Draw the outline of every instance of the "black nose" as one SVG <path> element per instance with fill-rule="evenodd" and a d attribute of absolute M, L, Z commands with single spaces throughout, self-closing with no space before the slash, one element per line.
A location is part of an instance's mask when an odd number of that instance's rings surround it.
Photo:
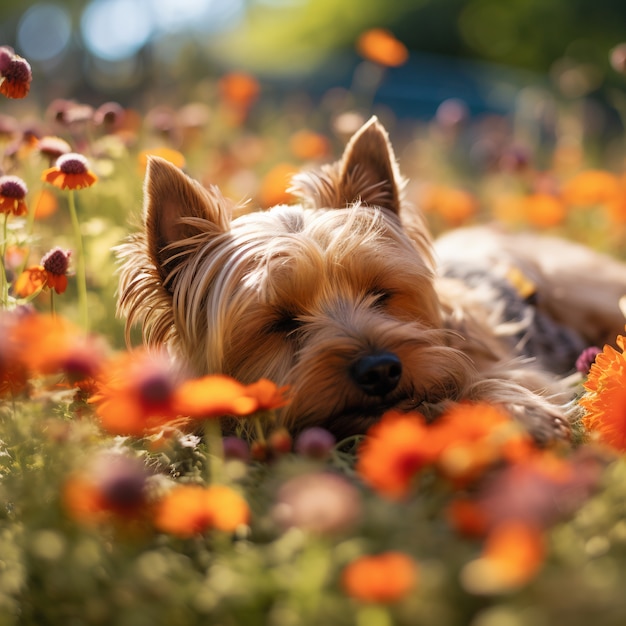
<path fill-rule="evenodd" d="M 381 352 L 362 357 L 353 363 L 350 372 L 352 378 L 359 388 L 366 394 L 372 396 L 383 396 L 394 390 L 397 386 L 400 380 L 402 372 L 402 365 L 400 359 L 394 354 L 390 352 Z"/>

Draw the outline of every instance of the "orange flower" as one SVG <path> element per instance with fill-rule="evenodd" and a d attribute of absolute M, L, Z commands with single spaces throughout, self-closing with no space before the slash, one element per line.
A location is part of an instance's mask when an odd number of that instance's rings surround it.
<path fill-rule="evenodd" d="M 58 210 L 58 202 L 56 196 L 47 189 L 42 189 L 35 193 L 32 204 L 34 208 L 35 218 L 39 219 L 43 219 L 52 215 Z"/>
<path fill-rule="evenodd" d="M 260 86 L 258 80 L 250 74 L 239 72 L 234 72 L 225 75 L 219 80 L 218 85 L 219 91 L 221 96 L 226 103 L 240 107 L 249 108 L 258 97 L 260 90 Z"/>
<path fill-rule="evenodd" d="M 324 135 L 305 129 L 296 132 L 291 137 L 289 143 L 292 153 L 298 158 L 304 160 L 310 160 L 324 158 L 330 153 L 330 142 Z"/>
<path fill-rule="evenodd" d="M 566 210 L 564 204 L 556 197 L 547 193 L 535 193 L 525 197 L 523 201 L 523 212 L 527 221 L 532 225 L 542 228 L 548 228 L 556 226 L 562 223 L 566 216 Z"/>
<path fill-rule="evenodd" d="M 26 389 L 28 384 L 29 373 L 23 359 L 24 353 L 21 346 L 17 344 L 13 336 L 13 330 L 20 320 L 19 308 L 14 311 L 8 312 L 0 312 L 0 335 L 3 339 L 0 343 L 0 397 L 7 395 L 15 395 L 20 393 Z"/>
<path fill-rule="evenodd" d="M 60 156 L 56 161 L 55 166 L 45 170 L 42 174 L 42 180 L 51 184 L 63 190 L 65 189 L 78 190 L 92 186 L 98 180 L 96 175 L 89 168 L 89 164 L 87 160 L 83 155 L 76 153 L 68 153 Z"/>
<path fill-rule="evenodd" d="M 47 276 L 43 266 L 37 265 L 25 269 L 17 278 L 13 286 L 13 290 L 18 297 L 25 298 L 29 297 L 41 290 L 47 285 Z"/>
<path fill-rule="evenodd" d="M 353 561 L 343 570 L 341 580 L 342 586 L 346 594 L 359 601 L 371 603 L 390 603 L 398 601 L 407 595 L 416 585 L 418 578 L 418 569 L 414 560 L 404 553 L 393 551 L 390 551 L 372 556 L 363 556 Z"/>
<path fill-rule="evenodd" d="M 23 361 L 32 372 L 43 375 L 64 372 L 74 384 L 81 384 L 95 377 L 101 367 L 104 356 L 105 348 L 97 338 L 84 334 L 68 321 L 57 316 L 31 314 L 23 316 L 12 328 L 11 339 L 22 355 Z"/>
<path fill-rule="evenodd" d="M 151 431 L 161 428 L 169 421 L 173 420 L 177 415 L 172 402 L 176 382 L 168 356 L 161 352 L 152 352 L 145 350 L 123 353 L 110 360 L 103 369 L 97 383 L 97 391 L 90 401 L 96 404 L 96 413 L 103 427 L 109 432 L 116 435 L 142 436 Z"/>
<path fill-rule="evenodd" d="M 452 407 L 431 426 L 429 438 L 431 445 L 436 452 L 436 465 L 443 474 L 458 484 L 466 483 L 480 476 L 487 468 L 500 461 L 513 462 L 529 458 L 536 450 L 531 438 L 510 416 L 498 408 L 484 403 L 460 403 Z"/>
<path fill-rule="evenodd" d="M 249 507 L 244 499 L 237 493 L 228 487 L 221 485 L 212 485 L 208 487 L 204 487 L 197 485 L 182 485 L 174 488 L 166 494 L 157 505 L 154 521 L 155 526 L 161 531 L 183 537 L 187 537 L 213 529 L 229 532 L 234 532 L 238 527 L 248 523 L 250 515 Z"/>
<path fill-rule="evenodd" d="M 266 379 L 260 379 L 260 380 L 245 387 L 245 394 L 250 397 L 255 399 L 257 403 L 256 411 L 267 411 L 283 407 L 290 401 L 287 396 L 288 386 L 279 387 L 271 381 Z"/>
<path fill-rule="evenodd" d="M 395 67 L 404 64 L 408 59 L 409 54 L 405 45 L 393 36 L 393 34 L 387 30 L 379 28 L 373 28 L 361 34 L 357 41 L 357 51 L 366 59 L 384 66 Z"/>
<path fill-rule="evenodd" d="M 436 453 L 428 443 L 431 430 L 419 414 L 406 414 L 390 411 L 383 416 L 380 422 L 369 429 L 367 437 L 359 449 L 356 469 L 361 478 L 378 492 L 393 499 L 401 498 L 407 495 L 416 474 L 425 466 L 433 463 Z"/>
<path fill-rule="evenodd" d="M 24 215 L 27 211 L 27 207 L 24 199 L 28 191 L 26 186 L 22 179 L 16 176 L 8 175 L 6 176 L 0 176 L 0 214 L 11 214 L 17 216 Z"/>
<path fill-rule="evenodd" d="M 63 490 L 63 501 L 68 514 L 81 523 L 90 524 L 105 522 L 114 517 L 130 519 L 138 517 L 147 510 L 147 484 L 148 472 L 141 461 L 115 453 L 101 454 L 92 461 L 90 467 L 69 477 L 65 483 Z"/>
<path fill-rule="evenodd" d="M 149 156 L 157 156 L 162 158 L 176 166 L 182 169 L 185 167 L 186 160 L 184 155 L 180 151 L 165 147 L 158 147 L 156 148 L 143 150 L 139 153 L 138 157 L 140 168 L 145 171 Z"/>
<path fill-rule="evenodd" d="M 624 353 L 624 347 L 626 339 L 622 336 L 618 336 L 617 341 L 620 351 L 608 345 L 596 357 L 594 362 L 591 366 L 588 377 L 584 385 L 586 392 L 580 399 L 579 403 L 585 411 L 582 422 L 589 431 L 602 442 L 619 451 L 626 451 L 626 361 Z"/>
<path fill-rule="evenodd" d="M 545 554 L 544 536 L 541 530 L 534 526 L 513 521 L 500 524 L 489 534 L 480 557 L 464 566 L 461 575 L 463 585 L 470 593 L 483 594 L 505 593 L 521 587 L 534 577 L 542 565 Z"/>
<path fill-rule="evenodd" d="M 287 189 L 293 176 L 298 170 L 293 164 L 287 163 L 278 163 L 266 174 L 261 184 L 259 192 L 259 201 L 262 206 L 266 208 L 279 204 L 288 204 L 294 199 Z"/>
<path fill-rule="evenodd" d="M 573 206 L 591 206 L 600 204 L 609 205 L 620 201 L 622 191 L 619 179 L 614 175 L 609 172 L 598 170 L 585 170 L 575 175 L 564 184 L 562 190 L 562 197 L 565 204 Z"/>
<path fill-rule="evenodd" d="M 21 99 L 25 97 L 29 92 L 32 79 L 32 71 L 29 63 L 23 58 L 18 55 L 8 46 L 0 46 L 0 93 L 9 98 Z"/>
<path fill-rule="evenodd" d="M 478 204 L 474 196 L 468 192 L 464 190 L 452 188 L 440 185 L 436 185 L 428 188 L 422 200 L 422 207 L 424 211 L 436 214 L 443 218 L 447 224 L 457 226 L 467 221 L 475 215 L 478 208 Z"/>

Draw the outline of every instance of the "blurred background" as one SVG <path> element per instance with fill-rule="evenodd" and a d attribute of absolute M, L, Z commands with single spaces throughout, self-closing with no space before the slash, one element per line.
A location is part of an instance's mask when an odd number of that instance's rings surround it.
<path fill-rule="evenodd" d="M 315 96 L 334 86 L 362 89 L 376 82 L 376 100 L 391 107 L 400 116 L 431 116 L 443 99 L 461 96 L 471 111 L 511 109 L 519 89 L 532 83 L 551 87 L 567 98 L 591 96 L 608 103 L 607 91 L 621 83 L 621 77 L 609 65 L 609 51 L 626 37 L 626 4 L 621 0 L 324 0 L 49 0 L 3 0 L 0 4 L 0 42 L 11 46 L 30 61 L 36 76 L 32 89 L 33 97 L 44 103 L 58 97 L 72 97 L 95 104 L 109 98 L 128 106 L 146 107 L 156 102 L 180 102 L 202 96 L 203 80 L 233 70 L 247 70 L 269 85 L 272 92 L 303 90 Z M 361 32 L 374 27 L 388 28 L 410 51 L 409 61 L 386 71 L 384 77 L 355 74 L 360 59 L 354 44 Z"/>

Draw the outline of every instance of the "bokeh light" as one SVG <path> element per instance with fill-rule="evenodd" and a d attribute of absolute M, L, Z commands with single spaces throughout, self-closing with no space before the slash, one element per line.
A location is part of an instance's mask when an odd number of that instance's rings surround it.
<path fill-rule="evenodd" d="M 47 3 L 41 3 L 33 6 L 25 12 L 18 23 L 17 32 L 17 44 L 23 55 L 34 61 L 50 61 L 57 57 L 64 51 L 68 44 L 71 36 L 71 21 L 66 9 L 55 4 Z"/>

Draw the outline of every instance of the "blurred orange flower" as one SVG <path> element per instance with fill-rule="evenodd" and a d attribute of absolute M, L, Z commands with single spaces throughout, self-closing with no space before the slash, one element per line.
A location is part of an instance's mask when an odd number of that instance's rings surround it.
<path fill-rule="evenodd" d="M 42 173 L 42 180 L 62 189 L 78 190 L 92 186 L 98 179 L 96 175 L 89 169 L 89 164 L 87 160 L 83 155 L 76 153 L 67 153 L 60 156 L 56 161 L 55 166 L 47 169 Z"/>
<path fill-rule="evenodd" d="M 267 208 L 279 204 L 287 204 L 293 201 L 293 197 L 287 190 L 293 176 L 298 170 L 296 166 L 290 163 L 279 163 L 271 169 L 267 173 L 263 179 L 259 192 L 259 201 L 262 207 Z"/>
<path fill-rule="evenodd" d="M 221 77 L 218 83 L 219 92 L 224 101 L 229 104 L 234 106 L 247 108 L 253 104 L 259 96 L 260 90 L 260 85 L 258 80 L 252 75 L 242 72 L 232 72 Z"/>
<path fill-rule="evenodd" d="M 4 311 L 0 313 L 0 336 L 4 337 L 0 344 L 0 396 L 11 395 L 17 395 L 26 389 L 28 385 L 29 372 L 23 359 L 24 353 L 21 346 L 15 340 L 13 336 L 13 330 L 20 320 L 19 309 L 10 312 Z"/>
<path fill-rule="evenodd" d="M 377 555 L 360 557 L 347 565 L 342 572 L 341 583 L 344 590 L 347 595 L 362 602 L 387 604 L 395 602 L 406 596 L 415 586 L 418 580 L 418 570 L 417 565 L 413 559 L 404 553 L 393 551 L 389 551 Z"/>
<path fill-rule="evenodd" d="M 621 452 L 626 451 L 626 359 L 624 353 L 626 338 L 622 336 L 618 336 L 616 341 L 620 351 L 609 345 L 605 345 L 602 352 L 597 355 L 591 367 L 584 386 L 586 393 L 580 398 L 579 403 L 585 412 L 582 421 L 591 434 L 602 442 Z"/>
<path fill-rule="evenodd" d="M 427 425 L 420 414 L 403 414 L 393 411 L 388 411 L 379 422 L 370 428 L 365 439 L 359 449 L 356 470 L 360 477 L 378 492 L 393 499 L 401 498 L 407 495 L 417 473 L 425 466 L 433 463 L 437 453 L 428 443 L 432 429 Z"/>
<path fill-rule="evenodd" d="M 96 376 L 105 359 L 105 346 L 97 337 L 86 335 L 67 320 L 57 316 L 33 314 L 23 316 L 11 329 L 10 339 L 19 350 L 28 369 L 37 374 L 65 373 L 73 384 L 82 384 Z"/>
<path fill-rule="evenodd" d="M 16 176 L 7 175 L 5 176 L 0 176 L 0 214 L 11 214 L 16 216 L 20 216 L 26 214 L 27 208 L 24 198 L 28 192 L 26 185 L 22 179 Z"/>
<path fill-rule="evenodd" d="M 402 65 L 408 60 L 409 54 L 405 45 L 401 42 L 389 31 L 381 28 L 375 28 L 364 32 L 359 37 L 356 44 L 357 50 L 361 56 L 370 61 L 385 66 L 394 67 Z"/>
<path fill-rule="evenodd" d="M 166 147 L 155 147 L 157 148 L 148 149 L 141 151 L 138 156 L 139 164 L 143 172 L 146 169 L 149 156 L 157 156 L 162 158 L 176 166 L 182 169 L 185 166 L 186 162 L 185 156 L 179 151 Z"/>
<path fill-rule="evenodd" d="M 434 185 L 427 188 L 422 198 L 421 204 L 424 211 L 436 214 L 443 218 L 448 225 L 457 226 L 466 222 L 475 215 L 478 209 L 478 203 L 475 197 L 470 193 L 464 190 L 449 187 L 441 185 Z"/>
<path fill-rule="evenodd" d="M 52 192 L 47 189 L 42 189 L 37 192 L 35 192 L 32 204 L 34 208 L 35 218 L 39 219 L 43 219 L 52 215 L 58 210 L 58 202 L 56 196 Z"/>
<path fill-rule="evenodd" d="M 537 193 L 526 196 L 523 200 L 523 212 L 527 221 L 532 225 L 541 228 L 548 228 L 560 225 L 564 220 L 566 216 L 566 210 L 564 205 L 559 198 L 547 193 Z"/>
<path fill-rule="evenodd" d="M 609 172 L 601 170 L 585 170 L 576 174 L 562 185 L 561 196 L 565 204 L 571 206 L 590 206 L 602 204 L 609 205 L 620 201 L 623 192 L 618 177 Z"/>
<path fill-rule="evenodd" d="M 25 269 L 17 278 L 13 286 L 13 291 L 18 297 L 27 298 L 33 295 L 44 288 L 47 284 L 47 274 L 42 265 L 37 265 Z"/>
<path fill-rule="evenodd" d="M 238 527 L 248 523 L 250 515 L 249 507 L 244 499 L 229 487 L 221 485 L 212 485 L 208 487 L 204 487 L 197 485 L 181 485 L 170 490 L 156 505 L 154 524 L 161 531 L 183 537 L 187 537 L 213 529 L 229 532 L 234 532 Z"/>
<path fill-rule="evenodd" d="M 545 552 L 545 545 L 543 533 L 539 528 L 523 523 L 512 521 L 497 526 L 488 536 L 480 557 L 466 564 L 461 574 L 462 583 L 466 590 L 472 593 L 483 594 L 506 593 L 525 585 L 536 575 L 543 563 Z"/>
<path fill-rule="evenodd" d="M 305 160 L 312 160 L 326 157 L 330 152 L 330 143 L 327 137 L 319 133 L 307 129 L 303 129 L 294 133 L 289 140 L 289 144 L 291 151 L 298 159 Z"/>

